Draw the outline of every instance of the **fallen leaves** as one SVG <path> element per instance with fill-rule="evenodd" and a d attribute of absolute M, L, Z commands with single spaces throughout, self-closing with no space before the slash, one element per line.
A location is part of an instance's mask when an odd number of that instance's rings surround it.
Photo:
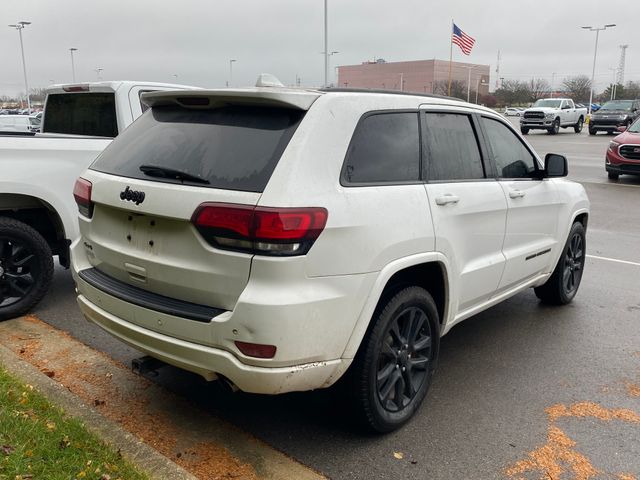
<path fill-rule="evenodd" d="M 556 424 L 560 418 L 594 418 L 606 422 L 616 420 L 628 423 L 640 423 L 640 415 L 630 409 L 608 409 L 598 404 L 591 402 L 580 402 L 569 405 L 557 404 L 545 409 L 549 420 L 549 424 L 546 444 L 529 453 L 528 458 L 517 462 L 506 470 L 506 474 L 510 477 L 520 476 L 526 473 L 541 472 L 547 479 L 554 480 L 566 478 L 566 473 L 571 473 L 574 480 L 588 480 L 594 478 L 601 473 L 591 463 L 587 457 L 576 450 L 576 442 L 566 435 Z M 623 480 L 636 480 L 636 478 L 627 474 L 619 474 L 618 479 Z"/>

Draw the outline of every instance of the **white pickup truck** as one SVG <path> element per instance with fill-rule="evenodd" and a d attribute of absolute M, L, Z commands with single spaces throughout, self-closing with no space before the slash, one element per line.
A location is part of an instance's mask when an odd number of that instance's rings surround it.
<path fill-rule="evenodd" d="M 145 92 L 165 90 L 194 89 L 186 86 L 132 81 L 111 81 L 68 85 L 55 85 L 48 88 L 42 125 L 42 133 L 33 135 L 0 135 L 0 321 L 25 313 L 41 299 L 48 289 L 53 273 L 53 256 L 57 255 L 62 266 L 69 268 L 69 243 L 78 236 L 77 209 L 72 192 L 75 180 L 113 139 L 143 113 L 146 108 L 140 101 L 140 95 Z"/>
<path fill-rule="evenodd" d="M 540 99 L 536 101 L 532 107 L 524 111 L 521 117 L 520 122 L 521 134 L 526 135 L 533 129 L 542 129 L 553 135 L 557 134 L 561 128 L 567 128 L 572 127 L 576 133 L 581 133 L 587 113 L 587 108 L 577 108 L 572 99 L 564 98 L 553 98 L 551 99 Z"/>

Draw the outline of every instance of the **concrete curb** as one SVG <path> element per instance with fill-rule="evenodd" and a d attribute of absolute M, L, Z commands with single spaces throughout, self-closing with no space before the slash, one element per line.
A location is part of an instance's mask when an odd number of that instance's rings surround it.
<path fill-rule="evenodd" d="M 62 408 L 70 416 L 80 419 L 90 431 L 112 446 L 119 450 L 126 459 L 137 466 L 153 479 L 162 480 L 170 479 L 181 480 L 198 480 L 197 478 L 125 430 L 118 424 L 104 417 L 93 408 L 85 404 L 64 387 L 44 374 L 38 369 L 29 363 L 21 359 L 5 346 L 0 345 L 0 364 L 20 380 L 33 386 L 44 395 L 55 405 Z"/>

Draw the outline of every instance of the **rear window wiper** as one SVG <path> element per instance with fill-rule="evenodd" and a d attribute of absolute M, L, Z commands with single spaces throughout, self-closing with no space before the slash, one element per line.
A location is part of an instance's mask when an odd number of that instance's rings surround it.
<path fill-rule="evenodd" d="M 142 165 L 138 168 L 146 175 L 154 177 L 159 177 L 204 184 L 210 184 L 210 182 L 204 178 L 174 169 L 166 167 L 154 165 Z"/>

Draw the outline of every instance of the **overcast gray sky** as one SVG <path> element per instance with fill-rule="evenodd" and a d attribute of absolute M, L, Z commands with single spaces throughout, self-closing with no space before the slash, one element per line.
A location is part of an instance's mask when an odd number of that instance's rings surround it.
<path fill-rule="evenodd" d="M 236 59 L 233 68 L 233 85 L 252 85 L 260 72 L 274 73 L 284 84 L 294 84 L 297 74 L 305 86 L 319 86 L 323 80 L 323 0 L 183 0 L 177 1 L 125 0 L 0 0 L 0 94 L 14 94 L 24 90 L 18 32 L 4 25 L 24 20 L 33 22 L 23 30 L 29 83 L 31 87 L 42 87 L 52 82 L 71 82 L 70 47 L 78 48 L 75 57 L 77 81 L 96 81 L 96 68 L 103 68 L 103 79 L 174 82 L 176 73 L 179 83 L 209 87 L 223 87 L 229 76 L 229 59 Z M 491 64 L 493 89 L 497 51 L 502 52 L 501 75 L 508 79 L 543 77 L 550 81 L 554 71 L 557 86 L 566 75 L 591 74 L 595 33 L 582 30 L 579 26 L 617 23 L 617 27 L 601 32 L 596 71 L 596 88 L 601 91 L 612 79 L 610 68 L 618 65 L 620 44 L 628 44 L 625 80 L 640 80 L 640 0 L 615 3 L 599 0 L 393 0 L 329 0 L 329 51 L 341 52 L 332 57 L 332 66 L 354 64 L 378 58 L 394 61 L 437 58 L 449 59 L 450 19 L 477 41 L 470 57 L 465 57 L 454 45 L 454 60 Z"/>

